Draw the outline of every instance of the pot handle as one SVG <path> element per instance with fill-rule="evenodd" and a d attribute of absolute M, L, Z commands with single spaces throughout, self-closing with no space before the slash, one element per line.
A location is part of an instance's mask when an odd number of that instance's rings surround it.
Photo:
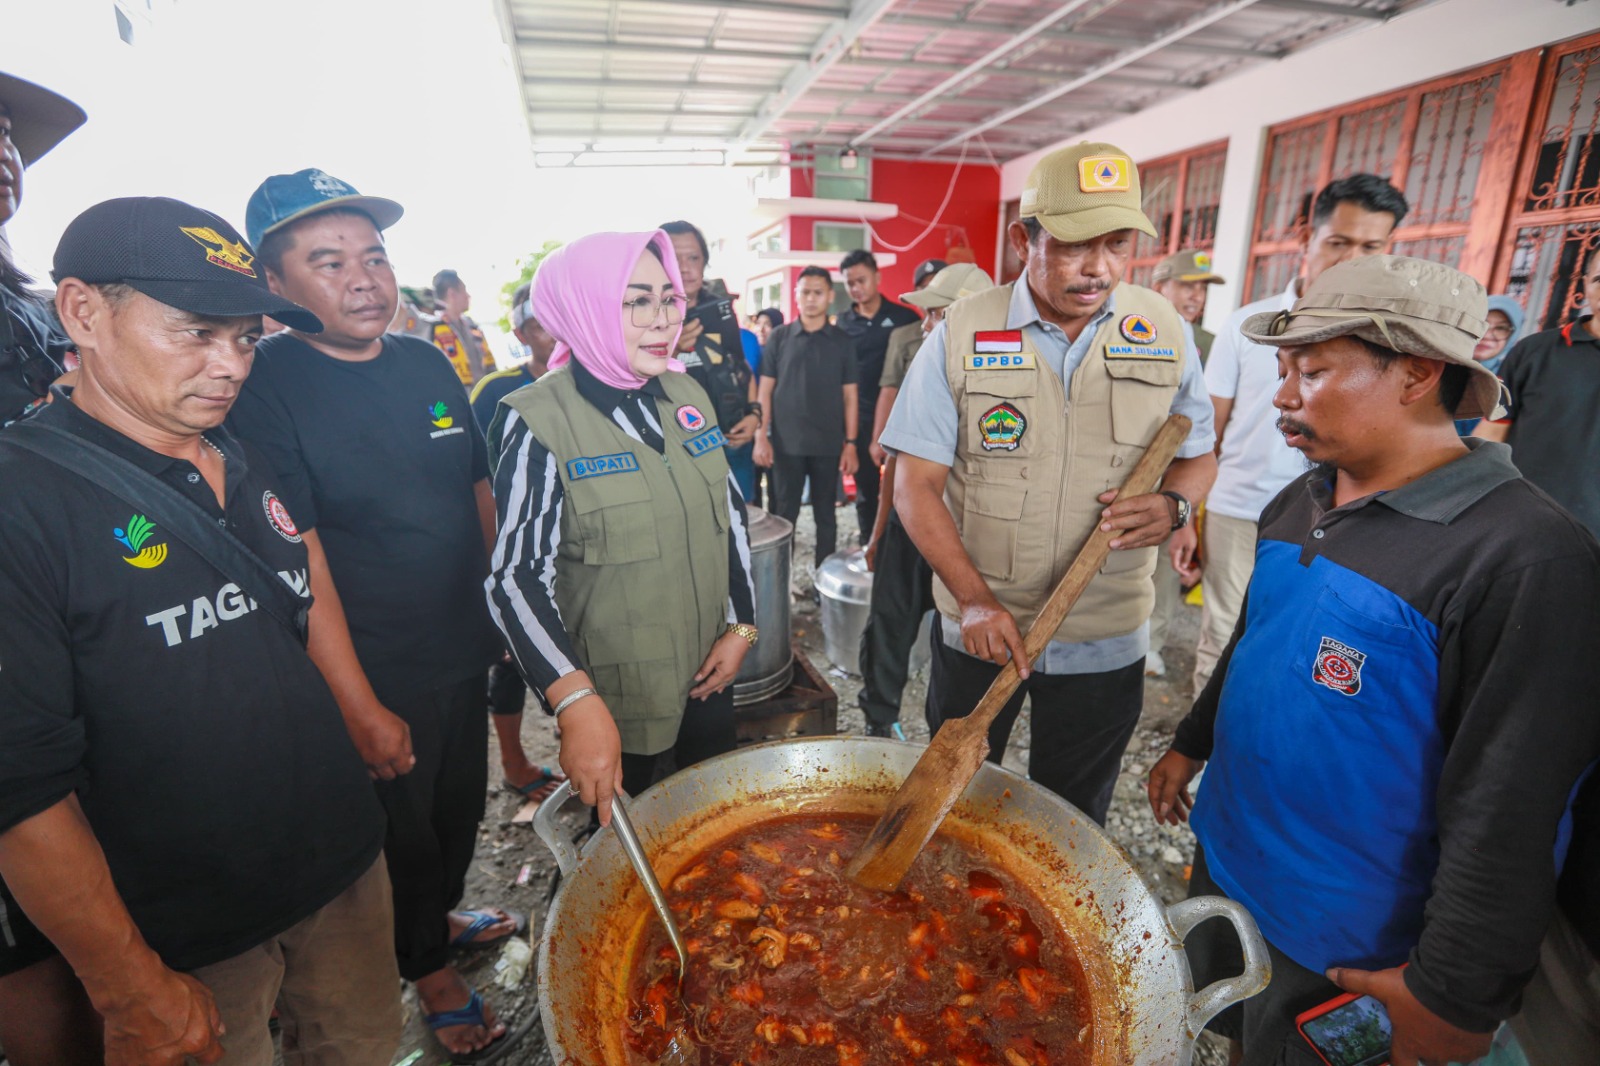
<path fill-rule="evenodd" d="M 1246 908 L 1234 900 L 1219 896 L 1203 896 L 1179 901 L 1167 909 L 1167 917 L 1180 943 L 1196 925 L 1211 918 L 1224 918 L 1233 926 L 1243 948 L 1244 970 L 1241 975 L 1216 981 L 1193 994 L 1187 1007 L 1188 1024 L 1192 1035 L 1198 1036 L 1205 1024 L 1227 1007 L 1258 993 L 1267 987 L 1271 977 L 1271 963 L 1266 944 L 1253 917 Z"/>
<path fill-rule="evenodd" d="M 535 832 L 555 857 L 559 871 L 563 877 L 570 875 L 578 863 L 580 856 L 576 846 L 553 820 L 556 813 L 574 794 L 570 781 L 563 781 L 537 809 L 533 821 Z"/>

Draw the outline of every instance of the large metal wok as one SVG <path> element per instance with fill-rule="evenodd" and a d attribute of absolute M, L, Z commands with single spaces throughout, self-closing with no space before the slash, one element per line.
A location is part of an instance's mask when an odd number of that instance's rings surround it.
<path fill-rule="evenodd" d="M 1121 850 L 1081 812 L 1052 793 L 992 764 L 985 764 L 940 830 L 985 853 L 1032 889 L 1070 935 L 1087 974 L 1094 1013 L 1094 1066 L 1184 1066 L 1190 1062 L 1195 1038 L 1206 1021 L 1227 1006 L 1263 990 L 1270 976 L 1267 950 L 1252 917 L 1236 902 L 1212 896 L 1165 906 L 1148 890 Z M 706 761 L 663 781 L 632 800 L 628 810 L 658 872 L 667 880 L 695 855 L 737 827 L 778 815 L 808 811 L 877 813 L 923 751 L 920 745 L 861 737 L 829 737 L 758 745 Z M 555 854 L 563 876 L 539 945 L 538 976 L 542 1021 L 557 1066 L 624 1066 L 623 1027 L 630 962 L 653 917 L 642 889 L 613 833 L 602 830 L 579 852 L 552 817 L 571 794 L 565 784 L 537 811 L 535 829 Z M 1231 922 L 1244 946 L 1245 973 L 1194 991 L 1182 939 L 1195 924 L 1214 916 Z"/>

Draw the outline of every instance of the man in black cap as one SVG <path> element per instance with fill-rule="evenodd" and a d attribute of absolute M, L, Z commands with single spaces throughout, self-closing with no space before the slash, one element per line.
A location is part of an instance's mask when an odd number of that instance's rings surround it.
<path fill-rule="evenodd" d="M 484 948 L 516 934 L 526 919 L 498 908 L 452 912 L 462 896 L 487 798 L 487 670 L 504 652 L 482 592 L 496 522 L 486 449 L 461 381 L 435 348 L 416 339 L 385 334 L 399 297 L 381 232 L 404 213 L 399 203 L 360 192 L 321 170 L 269 177 L 250 198 L 245 217 L 272 290 L 312 309 L 325 325 L 319 333 L 293 328 L 263 340 L 260 360 L 233 413 L 231 425 L 266 455 L 311 548 L 311 591 L 341 614 L 344 624 L 313 633 L 309 652 L 327 677 L 389 818 L 385 854 L 394 890 L 395 944 L 401 976 L 416 984 L 426 1023 L 457 1062 L 482 1051 L 507 1033 L 493 1011 L 448 962 L 451 947 Z"/>
<path fill-rule="evenodd" d="M 269 291 L 244 240 L 220 217 L 174 200 L 130 197 L 91 207 L 68 227 L 55 254 L 56 310 L 82 358 L 80 383 L 35 416 L 0 435 L 0 664 L 0 872 L 19 906 L 75 973 L 104 1022 L 104 1061 L 178 1066 L 187 1059 L 267 1066 L 274 1060 L 268 1015 L 279 1004 L 286 1063 L 388 1064 L 401 1021 L 391 944 L 389 889 L 380 858 L 384 823 L 329 688 L 304 649 L 304 629 L 325 625 L 327 606 L 309 603 L 306 547 L 264 464 L 220 427 L 251 368 L 264 313 L 303 331 L 319 329 L 315 315 Z M 32 1062 L 71 1061 L 44 1048 Z"/>

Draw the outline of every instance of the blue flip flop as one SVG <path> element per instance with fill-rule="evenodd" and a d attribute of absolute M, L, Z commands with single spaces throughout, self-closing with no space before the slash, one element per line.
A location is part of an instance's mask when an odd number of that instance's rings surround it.
<path fill-rule="evenodd" d="M 509 938 L 525 933 L 528 927 L 527 915 L 501 908 L 504 916 L 489 911 L 471 910 L 455 912 L 472 919 L 468 927 L 450 941 L 450 947 L 459 949 L 474 950 L 501 945 Z M 511 933 L 481 941 L 475 939 L 482 931 L 508 920 L 513 921 L 515 928 Z"/>
<path fill-rule="evenodd" d="M 519 788 L 507 779 L 503 778 L 502 787 L 506 790 L 524 797 L 528 797 L 539 790 L 552 784 L 559 783 L 562 779 L 557 771 L 547 766 L 538 766 L 540 776 L 526 785 Z"/>
<path fill-rule="evenodd" d="M 436 1033 L 440 1029 L 461 1026 L 486 1026 L 483 998 L 477 990 L 473 990 L 468 1004 L 460 1008 L 431 1014 L 424 1014 L 423 1019 L 428 1028 Z M 508 1026 L 506 1032 L 482 1049 L 468 1052 L 452 1052 L 445 1048 L 451 1062 L 464 1065 L 494 1062 L 517 1043 L 531 1028 L 531 1020 L 515 1029 Z"/>

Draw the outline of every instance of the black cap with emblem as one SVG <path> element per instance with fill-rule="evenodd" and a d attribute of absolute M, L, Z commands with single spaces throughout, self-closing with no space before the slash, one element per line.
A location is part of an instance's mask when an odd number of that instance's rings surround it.
<path fill-rule="evenodd" d="M 174 199 L 158 197 L 129 197 L 105 201 L 86 210 L 67 226 L 55 253 L 52 275 L 57 284 L 70 277 L 97 284 L 123 283 L 166 305 L 199 315 L 227 317 L 263 314 L 304 333 L 321 332 L 323 324 L 312 312 L 272 292 L 254 264 L 255 253 L 240 234 L 220 216 Z"/>

